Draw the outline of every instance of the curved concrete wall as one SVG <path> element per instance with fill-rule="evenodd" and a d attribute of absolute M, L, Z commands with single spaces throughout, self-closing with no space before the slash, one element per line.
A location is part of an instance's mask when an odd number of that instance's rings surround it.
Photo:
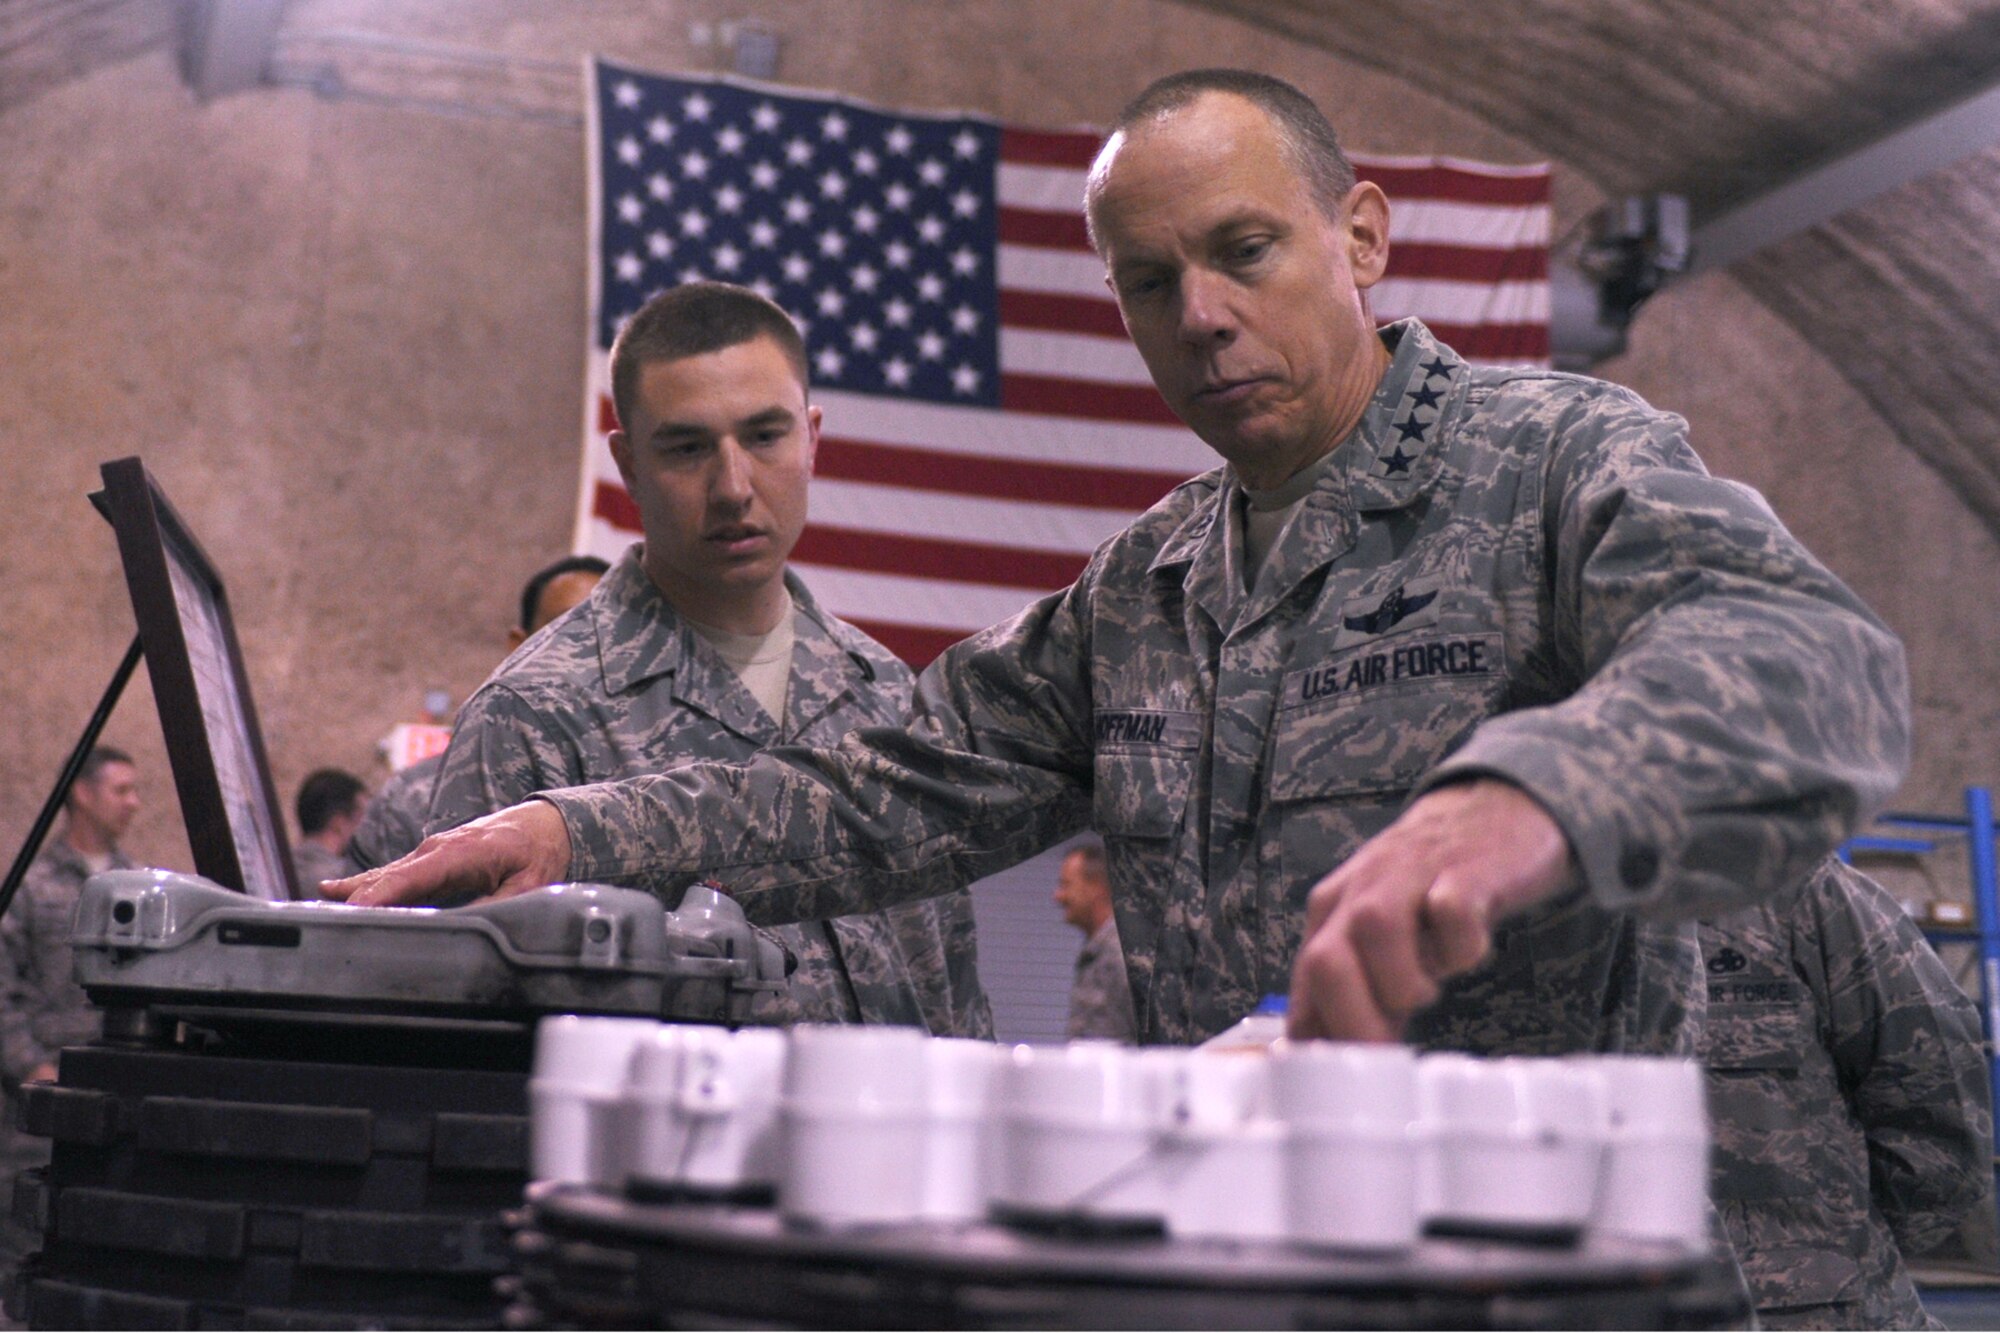
<path fill-rule="evenodd" d="M 574 502 L 586 253 L 579 61 L 588 50 L 666 70 L 705 67 L 690 28 L 742 12 L 711 3 L 410 4 L 379 0 L 293 0 L 278 50 L 288 69 L 341 62 L 350 98 L 279 87 L 196 106 L 164 50 L 103 68 L 0 112 L 0 488 L 8 521 L 0 527 L 0 686 L 19 722 L 0 736 L 0 837 L 17 839 L 132 629 L 110 535 L 84 502 L 100 460 L 138 452 L 147 460 L 227 576 L 282 799 L 322 762 L 378 778 L 374 742 L 435 687 L 462 699 L 497 659 L 523 577 L 566 547 Z M 1718 469 L 1770 486 L 1781 512 L 1911 638 L 1925 711 L 1916 794 L 1942 802 L 1976 766 L 1993 720 L 1950 609 L 1901 606 L 1899 578 L 1944 538 L 1967 587 L 1990 581 L 1996 554 L 1951 495 L 1885 440 L 1823 362 L 1720 278 L 1670 293 L 1645 313 L 1616 375 L 1694 419 L 1699 443 Z M 1398 81 L 1238 23 L 1156 0 L 791 0 L 754 11 L 785 43 L 779 80 L 903 107 L 968 108 L 1029 124 L 1099 123 L 1157 73 L 1195 64 L 1251 64 L 1292 79 L 1321 99 L 1356 149 L 1530 160 L 1535 150 Z M 156 864 L 188 864 L 150 699 L 142 679 L 107 735 L 140 755 L 153 801 L 130 846 Z M 1558 175 L 1559 226 L 1597 202 L 1588 183 Z M 480 65 L 420 43 L 504 54 L 512 64 Z M 358 32 L 401 44 L 369 51 L 324 34 Z"/>
<path fill-rule="evenodd" d="M 1793 329 L 1726 275 L 1708 275 L 1668 289 L 1640 311 L 1627 353 L 1599 370 L 1689 419 L 1693 438 L 1711 470 L 1758 486 L 1790 528 L 1901 635 L 1909 654 L 1917 744 L 1911 776 L 1896 806 L 1962 814 L 1962 788 L 1995 776 L 1994 743 L 2000 732 L 2000 700 L 1991 670 L 1978 665 L 2000 652 L 2000 616 L 1984 596 L 2000 571 L 2000 543 L 1936 472 L 1897 443 L 1893 432 L 1858 391 L 1804 344 Z"/>

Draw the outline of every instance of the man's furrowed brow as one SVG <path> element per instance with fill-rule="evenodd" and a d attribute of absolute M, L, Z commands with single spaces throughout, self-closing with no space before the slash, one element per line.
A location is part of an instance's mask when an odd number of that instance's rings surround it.
<path fill-rule="evenodd" d="M 748 428 L 774 427 L 788 427 L 797 420 L 797 415 L 790 409 L 781 405 L 774 405 L 745 418 L 741 424 Z"/>
<path fill-rule="evenodd" d="M 709 428 L 699 422 L 668 419 L 660 422 L 651 433 L 649 440 L 659 442 L 704 437 L 712 433 Z"/>

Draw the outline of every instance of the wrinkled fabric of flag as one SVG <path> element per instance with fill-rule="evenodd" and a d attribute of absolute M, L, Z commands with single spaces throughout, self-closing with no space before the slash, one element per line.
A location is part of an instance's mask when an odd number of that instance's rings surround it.
<path fill-rule="evenodd" d="M 1219 461 L 1165 406 L 1128 338 L 1083 229 L 1083 177 L 1102 137 L 1093 129 L 1027 129 L 978 117 L 901 111 L 733 80 L 668 78 L 600 60 L 591 67 L 593 259 L 584 449 L 575 548 L 613 558 L 638 535 L 638 517 L 610 459 L 609 348 L 622 321 L 653 293 L 695 278 L 739 282 L 770 297 L 795 317 L 807 341 L 813 399 L 826 413 L 807 527 L 793 564 L 823 604 L 919 667 L 966 634 L 1003 620 L 1079 576 L 1092 552 L 1173 488 Z M 1381 321 L 1416 315 L 1474 364 L 1545 364 L 1547 355 L 1548 167 L 1356 155 L 1356 170 L 1391 194 L 1394 213 L 1391 270 L 1371 295 Z"/>

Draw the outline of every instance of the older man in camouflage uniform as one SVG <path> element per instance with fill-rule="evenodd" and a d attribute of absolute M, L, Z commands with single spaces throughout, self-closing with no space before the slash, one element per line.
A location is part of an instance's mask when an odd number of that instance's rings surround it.
<path fill-rule="evenodd" d="M 428 827 L 447 829 L 550 788 L 638 776 L 692 760 L 743 760 L 778 744 L 832 744 L 855 727 L 896 725 L 907 710 L 912 678 L 909 668 L 874 640 L 823 610 L 784 563 L 801 530 L 819 416 L 805 404 L 804 351 L 785 313 L 745 288 L 698 282 L 663 293 L 631 319 L 612 351 L 612 372 L 621 430 L 612 437 L 612 450 L 641 514 L 646 541 L 628 550 L 582 605 L 526 642 L 460 710 L 432 799 Z M 759 1005 L 761 1020 L 914 1024 L 944 1035 L 992 1037 L 991 1010 L 979 981 L 969 895 L 961 889 L 936 900 L 780 927 L 777 933 L 800 962 L 786 995 Z"/>
<path fill-rule="evenodd" d="M 1700 925 L 1709 995 L 1703 1039 L 1714 1134 L 1713 1193 L 1766 1328 L 1931 1328 L 1903 1259 L 1938 1247 L 1975 1208 L 1993 1209 L 1991 1093 L 1978 1014 L 1902 907 L 1870 878 L 1834 861 L 1802 887 L 1757 908 Z"/>
<path fill-rule="evenodd" d="M 1165 398 L 1229 465 L 1185 484 L 1099 550 L 1075 585 L 949 651 L 923 674 L 910 729 L 856 733 L 837 748 L 549 793 L 338 890 L 366 903 L 516 891 L 567 873 L 669 889 L 704 871 L 723 875 L 758 920 L 815 918 L 943 890 L 1035 852 L 1089 822 L 1104 836 L 1141 1041 L 1191 1043 L 1223 1030 L 1289 984 L 1295 1034 L 1413 1039 L 1486 1051 L 1689 1050 L 1702 993 L 1693 926 L 1657 924 L 1742 904 L 1804 878 L 1907 764 L 1907 683 L 1897 640 L 1789 535 L 1755 493 L 1705 473 L 1679 421 L 1612 385 L 1541 370 L 1473 368 L 1413 320 L 1376 331 L 1365 296 L 1388 262 L 1388 202 L 1374 185 L 1356 183 L 1322 115 L 1289 85 L 1241 71 L 1206 71 L 1157 83 L 1129 109 L 1094 167 L 1086 206 L 1127 326 Z"/>

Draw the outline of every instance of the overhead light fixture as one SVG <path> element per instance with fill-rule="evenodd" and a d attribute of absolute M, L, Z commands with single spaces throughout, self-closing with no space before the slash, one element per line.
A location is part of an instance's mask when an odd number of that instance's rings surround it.
<path fill-rule="evenodd" d="M 1671 278 L 1687 270 L 1690 258 L 1688 205 L 1685 196 L 1670 194 L 1629 196 L 1602 207 L 1583 224 L 1583 239 L 1572 255 L 1551 255 L 1550 288 L 1551 357 L 1558 368 L 1582 370 L 1624 349 L 1626 331 L 1636 310 Z"/>

